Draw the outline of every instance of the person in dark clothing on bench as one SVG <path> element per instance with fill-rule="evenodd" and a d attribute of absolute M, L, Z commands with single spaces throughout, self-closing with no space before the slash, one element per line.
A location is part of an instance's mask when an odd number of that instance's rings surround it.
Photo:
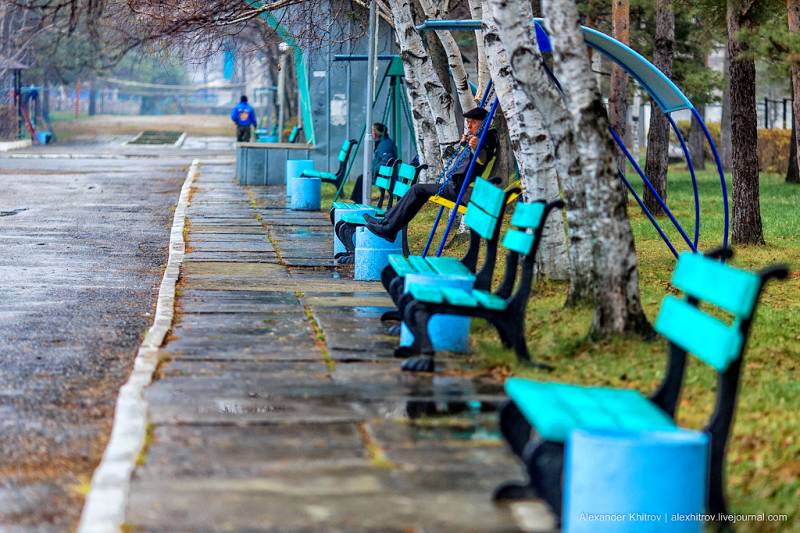
<path fill-rule="evenodd" d="M 398 232 L 408 224 L 426 203 L 430 197 L 436 195 L 442 184 L 414 184 L 397 204 L 388 211 L 383 219 L 378 219 L 365 214 L 366 227 L 373 233 L 391 242 L 395 240 Z M 475 149 L 478 143 L 481 124 L 489 113 L 484 109 L 479 107 L 465 113 L 467 132 L 462 138 L 462 143 L 469 147 L 470 155 L 463 157 L 457 166 L 449 171 L 448 176 L 452 176 L 439 195 L 449 200 L 455 201 L 463 183 Z M 490 160 L 494 157 L 498 144 L 497 130 L 491 129 L 487 133 L 482 147 L 479 153 L 470 178 L 482 173 Z"/>
<path fill-rule="evenodd" d="M 398 157 L 397 147 L 394 141 L 389 137 L 387 127 L 383 123 L 375 122 L 372 126 L 372 134 L 375 144 L 372 165 L 372 172 L 371 176 L 376 176 L 381 165 L 386 165 L 390 160 Z M 350 197 L 353 202 L 361 202 L 362 198 L 362 190 L 363 174 L 356 179 L 355 185 Z"/>

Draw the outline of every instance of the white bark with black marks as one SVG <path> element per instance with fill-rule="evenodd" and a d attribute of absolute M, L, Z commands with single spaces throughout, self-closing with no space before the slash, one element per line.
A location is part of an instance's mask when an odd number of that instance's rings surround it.
<path fill-rule="evenodd" d="M 552 201 L 560 197 L 553 147 L 540 115 L 517 81 L 512 77 L 508 52 L 499 37 L 496 24 L 492 16 L 484 16 L 483 23 L 484 40 L 488 66 L 503 113 L 506 118 L 513 151 L 519 168 L 523 190 L 523 196 L 527 201 L 540 200 Z M 537 273 L 551 279 L 564 280 L 570 279 L 570 264 L 567 252 L 566 233 L 563 219 L 558 212 L 548 218 L 536 260 Z M 483 14 L 491 14 L 491 6 L 484 5 Z"/>
<path fill-rule="evenodd" d="M 458 97 L 462 112 L 468 111 L 476 107 L 475 97 L 473 96 L 468 83 L 468 76 L 465 69 L 461 52 L 457 43 L 450 31 L 442 30 L 436 30 L 436 34 L 444 49 L 447 55 L 449 65 Z M 442 3 L 438 0 L 418 0 L 427 18 L 432 19 L 440 19 L 442 16 Z"/>
<path fill-rule="evenodd" d="M 615 145 L 609 131 L 609 120 L 595 79 L 591 72 L 587 51 L 579 25 L 579 16 L 574 0 L 543 0 L 542 5 L 553 40 L 555 73 L 565 90 L 565 94 L 579 153 L 582 185 L 587 191 L 587 211 L 591 224 L 594 302 L 595 309 L 591 330 L 591 336 L 601 337 L 630 331 L 643 332 L 651 330 L 642 308 L 639 294 L 637 261 L 632 234 L 626 211 L 626 189 L 617 175 L 617 168 L 613 157 Z M 515 0 L 527 5 L 527 1 Z"/>
<path fill-rule="evenodd" d="M 437 148 L 438 140 L 433 115 L 428 102 L 428 98 L 422 86 L 416 63 L 411 61 L 403 61 L 404 73 L 404 79 L 408 101 L 410 105 L 411 115 L 418 154 L 421 161 L 429 165 L 429 169 L 420 175 L 420 182 L 432 181 L 441 170 L 442 166 L 440 154 Z M 395 28 L 395 37 L 402 54 L 402 46 L 399 39 L 400 30 L 393 19 L 393 24 Z"/>
<path fill-rule="evenodd" d="M 481 30 L 476 30 L 475 34 L 478 56 L 478 63 L 477 67 L 478 79 L 478 95 L 482 94 L 490 78 L 489 68 L 487 62 L 486 52 L 483 43 L 483 36 Z M 469 0 L 469 7 L 472 20 L 483 20 L 482 9 L 482 0 Z"/>
<path fill-rule="evenodd" d="M 415 27 L 410 1 L 406 0 L 391 0 L 390 4 L 395 25 L 395 33 L 404 65 L 410 65 L 421 93 L 426 96 L 436 132 L 436 139 L 435 151 L 428 146 L 427 151 L 439 152 L 435 162 L 432 158 L 432 154 L 427 154 L 424 162 L 434 168 L 434 172 L 428 172 L 429 177 L 438 174 L 435 167 L 441 168 L 442 155 L 445 149 L 459 142 L 461 136 L 455 118 L 455 112 L 452 98 L 441 82 L 433 67 L 421 37 Z M 416 106 L 418 102 L 412 100 L 412 105 Z"/>
<path fill-rule="evenodd" d="M 488 0 L 487 5 L 498 28 L 498 34 L 508 53 L 511 67 L 511 76 L 541 114 L 545 126 L 549 132 L 558 173 L 561 181 L 566 209 L 567 227 L 571 268 L 570 288 L 567 300 L 568 304 L 588 303 L 593 297 L 593 267 L 589 216 L 586 203 L 586 186 L 582 182 L 581 163 L 572 128 L 572 120 L 562 97 L 543 67 L 541 55 L 536 46 L 533 26 L 531 22 L 531 8 L 529 3 L 517 0 Z"/>

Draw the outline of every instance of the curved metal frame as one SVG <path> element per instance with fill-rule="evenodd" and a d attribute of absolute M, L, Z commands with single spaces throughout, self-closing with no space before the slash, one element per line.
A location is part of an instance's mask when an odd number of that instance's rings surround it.
<path fill-rule="evenodd" d="M 596 50 L 622 68 L 641 85 L 665 115 L 680 142 L 692 180 L 695 213 L 694 238 L 690 240 L 686 233 L 663 201 L 615 131 L 610 130 L 615 141 L 661 206 L 692 251 L 696 252 L 699 241 L 700 223 L 700 206 L 696 175 L 692 159 L 684 138 L 671 115 L 674 110 L 688 109 L 700 125 L 714 157 L 720 182 L 723 205 L 724 225 L 722 247 L 727 248 L 729 231 L 729 205 L 725 175 L 717 148 L 703 119 L 696 109 L 675 84 L 645 58 L 623 43 L 592 28 L 580 26 L 584 34 L 600 38 L 628 54 L 651 72 L 658 75 L 679 103 L 671 107 L 667 106 L 662 98 L 654 90 L 632 67 L 597 44 L 587 41 L 587 45 Z M 435 29 L 480 30 L 481 20 L 430 20 L 416 27 L 421 30 Z M 617 173 L 650 220 L 673 254 L 677 257 L 677 251 L 650 211 L 646 209 L 642 201 L 622 172 Z M 552 50 L 552 46 L 542 23 L 544 19 L 533 20 L 537 43 L 541 51 Z M 560 89 L 558 81 L 552 73 L 547 69 L 549 75 Z"/>

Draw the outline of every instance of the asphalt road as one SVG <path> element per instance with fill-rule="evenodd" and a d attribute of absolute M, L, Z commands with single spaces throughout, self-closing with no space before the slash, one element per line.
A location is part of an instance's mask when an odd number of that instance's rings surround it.
<path fill-rule="evenodd" d="M 126 380 L 143 334 L 150 325 L 167 250 L 172 214 L 191 156 L 173 152 L 162 157 L 102 159 L 86 158 L 37 158 L 33 149 L 31 158 L 0 156 L 0 531 L 67 531 L 76 527 L 87 485 L 108 439 L 118 389 Z"/>

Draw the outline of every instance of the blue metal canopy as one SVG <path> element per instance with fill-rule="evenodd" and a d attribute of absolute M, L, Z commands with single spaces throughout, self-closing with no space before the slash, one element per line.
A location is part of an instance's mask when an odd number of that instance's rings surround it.
<path fill-rule="evenodd" d="M 585 26 L 581 26 L 586 44 L 617 64 L 642 85 L 665 114 L 682 109 L 693 109 L 693 105 L 677 86 L 649 61 L 631 48 L 617 40 L 601 32 Z M 429 20 L 417 27 L 418 30 L 481 30 L 481 20 L 472 20 Z M 547 34 L 542 25 L 544 19 L 534 19 L 537 43 L 542 52 L 550 52 L 552 48 Z"/>

